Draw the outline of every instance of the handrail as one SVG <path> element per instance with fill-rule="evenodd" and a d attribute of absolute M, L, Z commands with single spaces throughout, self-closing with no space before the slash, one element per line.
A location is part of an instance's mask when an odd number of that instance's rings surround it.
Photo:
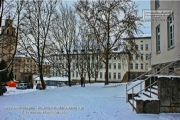
<path fill-rule="evenodd" d="M 153 68 L 152 68 L 146 72 L 134 79 L 129 82 L 128 84 L 130 84 L 130 83 L 135 81 L 139 78 L 140 78 L 146 74 L 153 69 L 158 67 L 159 66 L 161 65 L 159 64 L 157 65 Z"/>
<path fill-rule="evenodd" d="M 129 84 L 126 84 L 126 101 L 129 101 L 127 99 L 128 95 L 128 91 L 132 89 L 133 92 L 134 90 L 134 88 L 140 84 L 142 85 L 142 83 L 146 81 L 153 76 L 154 76 L 158 73 L 170 66 L 176 62 L 178 61 L 174 61 L 172 62 L 163 68 L 158 71 L 154 73 L 150 76 L 144 80 L 139 83 L 128 89 L 127 86 Z M 138 94 L 144 90 L 143 88 L 143 90 L 141 89 L 138 93 Z M 151 86 L 151 83 L 150 84 Z M 149 86 L 148 85 L 148 87 L 149 87 Z M 146 89 L 146 88 L 145 87 L 145 89 Z"/>
<path fill-rule="evenodd" d="M 135 81 L 139 78 L 140 78 L 144 75 L 148 73 L 148 72 L 152 70 L 151 68 L 150 70 L 149 70 L 136 78 L 130 81 L 128 84 Z"/>
<path fill-rule="evenodd" d="M 151 84 L 145 88 L 139 91 L 138 93 L 134 94 L 134 88 L 132 88 L 132 102 L 133 110 L 133 112 L 135 107 L 134 106 L 134 98 L 133 100 L 134 96 L 135 96 L 142 92 L 144 90 L 150 87 L 156 83 L 158 82 L 156 80 L 155 82 Z M 150 90 L 150 98 L 151 96 L 151 88 Z"/>
<path fill-rule="evenodd" d="M 156 72 L 152 75 L 141 82 L 137 84 L 129 89 L 128 88 L 128 92 L 131 88 L 133 88 L 138 85 L 142 83 L 143 82 L 144 82 L 156 74 L 160 72 L 165 69 L 177 61 L 174 61 L 165 67 Z"/>
<path fill-rule="evenodd" d="M 158 82 L 156 80 L 155 82 L 143 89 L 134 95 L 135 96 L 144 90 L 148 88 Z"/>

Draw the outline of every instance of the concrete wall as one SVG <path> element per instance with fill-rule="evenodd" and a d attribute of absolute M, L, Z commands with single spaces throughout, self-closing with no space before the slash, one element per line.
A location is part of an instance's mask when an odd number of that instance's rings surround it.
<path fill-rule="evenodd" d="M 145 113 L 158 114 L 159 112 L 159 100 L 145 100 L 147 101 L 140 100 L 136 100 L 136 112 L 139 113 Z"/>
<path fill-rule="evenodd" d="M 168 78 L 159 78 L 158 81 L 158 97 L 160 101 L 160 112 L 173 112 L 177 113 L 178 112 L 179 114 L 180 110 L 180 78 L 172 78 L 174 79 Z"/>

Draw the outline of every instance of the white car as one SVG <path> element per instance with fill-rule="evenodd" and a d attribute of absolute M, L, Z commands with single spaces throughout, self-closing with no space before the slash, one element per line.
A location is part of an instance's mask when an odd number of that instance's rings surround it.
<path fill-rule="evenodd" d="M 27 83 L 19 83 L 16 87 L 16 89 L 27 89 Z"/>

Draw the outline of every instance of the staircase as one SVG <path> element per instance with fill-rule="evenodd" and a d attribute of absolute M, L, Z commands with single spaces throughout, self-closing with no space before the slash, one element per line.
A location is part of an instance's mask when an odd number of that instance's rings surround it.
<path fill-rule="evenodd" d="M 134 112 L 134 110 L 138 113 L 151 113 L 155 114 L 159 113 L 159 102 L 160 100 L 158 98 L 158 83 L 157 79 L 160 73 L 165 71 L 169 71 L 167 69 L 171 68 L 177 61 L 173 61 L 162 68 L 158 70 L 156 69 L 159 68 L 161 64 L 158 65 L 153 68 L 152 68 L 145 73 L 138 77 L 126 84 L 126 101 L 130 103 L 133 109 Z M 167 72 L 167 75 L 173 74 L 174 72 L 175 71 L 171 71 L 171 73 Z M 145 79 L 140 79 L 143 78 Z"/>

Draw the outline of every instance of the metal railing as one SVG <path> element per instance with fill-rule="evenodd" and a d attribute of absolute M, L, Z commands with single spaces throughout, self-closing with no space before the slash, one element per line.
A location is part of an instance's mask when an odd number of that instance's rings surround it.
<path fill-rule="evenodd" d="M 134 109 L 134 101 L 133 97 L 136 95 L 141 93 L 142 95 L 142 91 L 150 87 L 150 90 L 151 91 L 151 87 L 153 85 L 157 82 L 156 81 L 152 83 L 151 84 L 151 79 L 153 76 L 155 80 L 155 76 L 159 74 L 157 73 L 159 73 L 170 66 L 176 62 L 177 61 L 174 61 L 170 63 L 158 71 L 154 73 L 145 79 L 143 80 L 139 80 L 141 81 L 132 87 L 128 89 L 128 84 L 126 84 L 126 102 L 128 102 L 128 91 L 132 90 L 132 99 L 133 111 Z M 150 85 L 143 89 L 142 88 L 142 83 L 144 83 L 148 80 L 150 80 Z M 140 86 L 140 91 L 136 93 L 134 92 L 135 86 L 136 88 L 139 84 Z M 151 96 L 151 92 L 150 91 L 150 97 Z"/>

